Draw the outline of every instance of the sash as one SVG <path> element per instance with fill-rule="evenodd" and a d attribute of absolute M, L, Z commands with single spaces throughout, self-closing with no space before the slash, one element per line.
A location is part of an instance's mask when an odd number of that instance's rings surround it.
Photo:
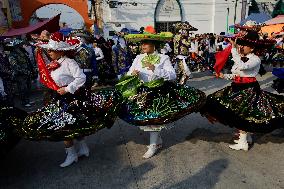
<path fill-rule="evenodd" d="M 38 49 L 36 56 L 37 56 L 37 62 L 39 70 L 40 82 L 47 87 L 51 89 L 56 91 L 60 88 L 55 82 L 52 78 L 49 71 L 46 66 L 44 59 L 42 56 L 42 49 Z"/>

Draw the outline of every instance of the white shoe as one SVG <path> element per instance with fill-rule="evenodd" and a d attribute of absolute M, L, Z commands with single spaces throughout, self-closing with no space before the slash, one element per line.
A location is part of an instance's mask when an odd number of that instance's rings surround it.
<path fill-rule="evenodd" d="M 78 141 L 78 143 L 76 145 L 77 153 L 78 157 L 84 156 L 89 157 L 89 153 L 90 151 L 85 141 L 86 140 L 81 140 L 83 141 Z"/>
<path fill-rule="evenodd" d="M 249 146 L 247 142 L 245 143 L 240 143 L 232 145 L 229 145 L 229 149 L 230 148 L 234 150 L 241 150 L 248 151 Z"/>
<path fill-rule="evenodd" d="M 151 157 L 156 153 L 158 149 L 162 148 L 162 140 L 160 134 L 160 132 L 150 132 L 150 145 L 146 147 L 148 147 L 148 151 L 143 155 L 144 156 L 142 157 L 147 159 Z"/>
<path fill-rule="evenodd" d="M 248 144 L 252 144 L 253 142 L 252 137 L 249 133 L 247 136 L 247 140 Z M 239 140 L 234 140 L 234 144 L 235 142 L 237 144 Z"/>
<path fill-rule="evenodd" d="M 78 161 L 78 156 L 76 151 L 74 147 L 75 146 L 71 146 L 73 147 L 67 148 L 66 149 L 67 156 L 65 160 L 61 165 L 60 163 L 60 167 L 62 167 L 63 168 L 68 166 L 72 164 L 73 163 Z"/>
<path fill-rule="evenodd" d="M 248 141 L 247 139 L 249 135 L 248 133 L 240 133 L 239 140 L 234 141 L 238 144 L 230 145 L 229 146 L 230 148 L 236 150 L 241 150 L 248 151 L 249 145 L 248 146 Z"/>
<path fill-rule="evenodd" d="M 148 146 L 147 145 L 148 149 L 147 151 L 143 156 L 143 158 L 147 159 L 150 158 L 155 155 L 156 152 L 161 148 L 163 147 L 161 145 L 157 145 L 153 144 Z"/>

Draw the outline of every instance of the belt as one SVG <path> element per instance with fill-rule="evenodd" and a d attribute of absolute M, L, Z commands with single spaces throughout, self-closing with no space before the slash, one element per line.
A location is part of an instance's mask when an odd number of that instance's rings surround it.
<path fill-rule="evenodd" d="M 92 69 L 83 69 L 83 72 L 92 72 Z"/>
<path fill-rule="evenodd" d="M 255 77 L 245 77 L 235 76 L 233 81 L 236 83 L 252 83 L 257 81 Z"/>

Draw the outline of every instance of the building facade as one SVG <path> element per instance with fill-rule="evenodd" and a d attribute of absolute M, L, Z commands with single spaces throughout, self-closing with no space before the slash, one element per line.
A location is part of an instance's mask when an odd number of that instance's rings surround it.
<path fill-rule="evenodd" d="M 139 30 L 140 28 L 149 25 L 153 25 L 159 31 L 171 31 L 173 23 L 181 21 L 187 21 L 199 30 L 195 33 L 214 33 L 227 32 L 230 25 L 240 22 L 241 18 L 242 4 L 241 0 L 197 0 L 137 0 L 133 1 L 127 0 L 119 0 L 115 1 L 109 1 L 107 4 L 105 0 L 98 5 L 101 8 L 102 12 L 96 14 L 101 14 L 105 36 L 110 37 L 113 33 L 113 31 L 119 31 L 123 28 L 127 28 Z"/>

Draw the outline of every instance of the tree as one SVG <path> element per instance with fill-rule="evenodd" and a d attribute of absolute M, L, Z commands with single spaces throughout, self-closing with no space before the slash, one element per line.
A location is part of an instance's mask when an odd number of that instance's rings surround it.
<path fill-rule="evenodd" d="M 250 4 L 248 14 L 249 15 L 253 13 L 260 13 L 260 11 L 258 7 L 258 5 L 256 1 L 257 0 L 251 0 L 250 2 L 251 6 Z"/>
<path fill-rule="evenodd" d="M 283 0 L 279 0 L 276 4 L 272 13 L 272 16 L 273 18 L 279 15 L 284 15 L 284 5 Z"/>

